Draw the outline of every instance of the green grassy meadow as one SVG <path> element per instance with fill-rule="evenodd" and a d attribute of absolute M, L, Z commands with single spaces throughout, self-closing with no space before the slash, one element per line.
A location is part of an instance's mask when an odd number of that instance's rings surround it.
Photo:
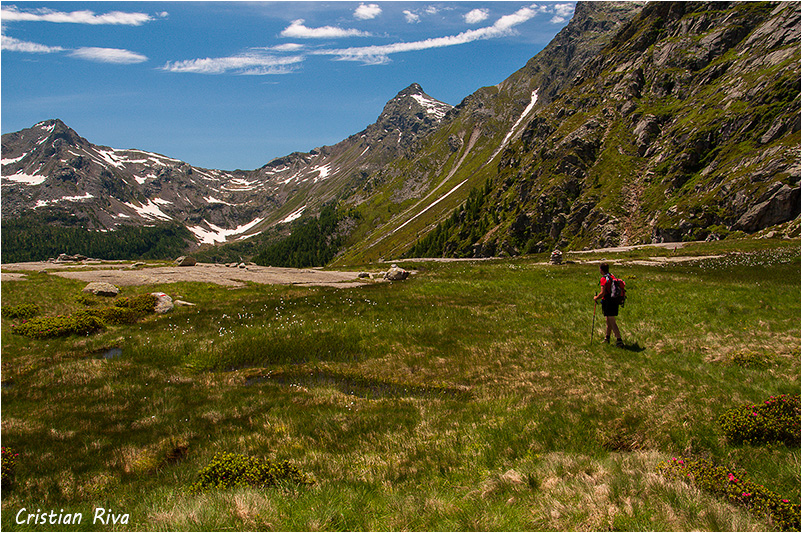
<path fill-rule="evenodd" d="M 18 453 L 13 486 L 2 491 L 2 530 L 28 530 L 773 530 L 772 521 L 685 482 L 664 478 L 657 466 L 676 457 L 711 459 L 797 505 L 800 501 L 800 447 L 780 444 L 747 445 L 729 443 L 717 421 L 728 409 L 800 391 L 800 240 L 727 244 L 698 245 L 693 254 L 725 254 L 692 262 L 639 265 L 635 260 L 649 252 L 608 254 L 613 273 L 627 281 L 628 300 L 619 317 L 626 349 L 603 344 L 603 318 L 598 308 L 591 340 L 599 255 L 565 254 L 568 265 L 547 265 L 543 257 L 471 262 L 399 262 L 400 266 L 418 272 L 405 281 L 349 288 L 250 285 L 236 289 L 196 282 L 124 288 L 121 297 L 159 291 L 195 304 L 127 326 L 110 326 L 90 336 L 35 340 L 11 334 L 12 319 L 2 319 L 2 445 Z M 199 472 L 220 451 L 292 463 L 315 483 L 192 492 Z M 27 280 L 2 282 L 2 307 L 38 301 L 44 315 L 68 314 L 86 307 L 78 298 L 85 283 L 43 273 L 30 273 Z M 26 512 L 82 513 L 82 524 L 17 524 L 20 509 Z M 127 524 L 91 523 L 96 507 L 128 515 Z M 744 355 L 754 356 L 755 364 L 741 364 Z"/>

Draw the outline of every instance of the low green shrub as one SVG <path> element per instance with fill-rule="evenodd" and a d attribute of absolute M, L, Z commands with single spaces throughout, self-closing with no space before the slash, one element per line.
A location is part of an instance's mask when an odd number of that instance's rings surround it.
<path fill-rule="evenodd" d="M 199 472 L 200 480 L 191 486 L 191 490 L 195 492 L 212 489 L 225 489 L 230 487 L 247 486 L 262 488 L 273 486 L 282 481 L 287 481 L 299 484 L 311 484 L 311 480 L 296 467 L 285 461 L 278 463 L 240 454 L 223 452 L 215 455 L 210 463 Z"/>
<path fill-rule="evenodd" d="M 154 312 L 158 300 L 157 297 L 152 294 L 142 294 L 136 296 L 119 298 L 114 302 L 114 306 L 120 308 L 126 308 L 134 310 L 144 316 L 145 315 Z"/>
<path fill-rule="evenodd" d="M 1 460 L 1 474 L 0 487 L 3 490 L 9 490 L 13 487 L 15 479 L 17 459 L 19 455 L 18 453 L 14 453 L 12 449 L 4 446 L 1 450 L 2 459 Z"/>
<path fill-rule="evenodd" d="M 41 339 L 74 335 L 88 335 L 102 328 L 106 325 L 129 325 L 135 323 L 144 316 L 154 311 L 157 301 L 156 297 L 150 293 L 126 298 L 121 298 L 115 301 L 114 306 L 101 309 L 82 310 L 72 315 L 51 317 L 42 317 L 32 318 L 11 326 L 12 333 L 36 339 Z M 78 300 L 85 305 L 92 305 L 88 299 L 82 300 Z M 8 313 L 19 313 L 19 310 L 13 310 Z M 16 308 L 26 307 L 24 304 Z"/>
<path fill-rule="evenodd" d="M 42 339 L 74 335 L 81 335 L 85 336 L 103 328 L 103 322 L 91 312 L 81 311 L 72 315 L 51 317 L 37 317 L 18 324 L 11 324 L 12 333 L 36 339 Z"/>
<path fill-rule="evenodd" d="M 772 358 L 768 354 L 747 350 L 746 350 L 735 353 L 732 357 L 732 363 L 743 368 L 750 368 L 761 369 L 768 368 L 772 363 Z"/>
<path fill-rule="evenodd" d="M 81 293 L 76 296 L 76 302 L 81 305 L 88 306 L 86 307 L 97 305 L 98 301 L 87 294 Z"/>
<path fill-rule="evenodd" d="M 98 310 L 96 315 L 105 325 L 128 325 L 136 323 L 136 322 L 145 315 L 134 308 L 120 307 L 111 307 L 100 310 Z"/>
<path fill-rule="evenodd" d="M 727 499 L 730 503 L 743 506 L 755 515 L 767 518 L 774 529 L 785 531 L 800 531 L 800 504 L 781 497 L 762 486 L 747 480 L 743 472 L 735 472 L 722 466 L 718 466 L 706 459 L 697 460 L 680 458 L 672 458 L 672 460 L 661 462 L 656 469 L 666 478 L 685 481 L 704 491 Z"/>
<path fill-rule="evenodd" d="M 718 421 L 729 441 L 736 444 L 755 444 L 781 442 L 790 447 L 800 447 L 800 394 L 795 395 L 781 395 L 776 397 L 772 396 L 761 404 L 747 404 L 731 409 L 719 417 Z"/>
<path fill-rule="evenodd" d="M 40 307 L 36 304 L 20 304 L 20 305 L 5 307 L 2 310 L 2 314 L 5 318 L 12 319 L 29 319 L 34 317 L 40 313 Z"/>

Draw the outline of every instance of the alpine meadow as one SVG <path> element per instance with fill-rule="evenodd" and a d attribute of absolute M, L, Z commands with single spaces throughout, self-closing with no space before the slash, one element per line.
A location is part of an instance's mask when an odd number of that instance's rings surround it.
<path fill-rule="evenodd" d="M 16 101 L 17 68 L 117 69 L 121 80 L 137 71 L 143 92 L 149 83 L 226 87 L 254 117 L 289 99 L 283 92 L 324 66 L 343 78 L 409 69 L 415 57 L 457 57 L 461 46 L 504 62 L 503 45 L 536 35 L 532 21 L 561 26 L 500 79 L 449 104 L 425 93 L 422 83 L 438 80 L 429 70 L 359 107 L 387 101 L 374 124 L 333 144 L 272 158 L 254 170 L 206 168 L 152 151 L 170 136 L 154 127 L 149 147 L 119 149 L 91 142 L 70 127 L 76 116 L 44 117 L 2 137 L 2 259 L 1 308 L 2 531 L 800 531 L 800 407 L 802 347 L 802 244 L 800 240 L 800 8 L 792 2 L 364 3 L 99 3 L 63 12 L 69 4 L 3 4 L 4 115 L 15 117 L 36 105 L 68 105 L 81 97 L 80 79 L 72 90 Z M 174 27 L 195 31 L 244 20 L 239 34 L 209 31 L 209 42 L 174 42 L 170 54 L 103 47 L 162 42 Z M 611 296 L 597 304 L 604 263 L 627 289 L 617 317 L 622 343 L 604 336 Z M 252 133 L 232 134 L 221 121 L 217 147 L 231 146 Z M 199 120 L 226 107 L 211 96 L 197 112 Z M 344 96 L 322 105 L 353 114 L 352 101 Z M 270 95 L 259 105 L 245 100 L 249 84 Z M 229 34 L 226 52 L 198 52 Z M 444 63 L 438 74 L 459 80 L 458 66 Z M 91 92 L 100 109 L 112 90 Z M 127 101 L 120 115 L 146 106 Z M 266 142 L 278 133 L 259 123 Z M 442 36 L 424 34 L 437 20 Z M 264 41 L 248 41 L 252 25 Z M 293 142 L 296 129 L 277 132 Z"/>

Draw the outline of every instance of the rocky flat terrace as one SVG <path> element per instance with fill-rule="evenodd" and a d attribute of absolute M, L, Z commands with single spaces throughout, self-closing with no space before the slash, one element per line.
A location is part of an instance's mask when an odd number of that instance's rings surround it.
<path fill-rule="evenodd" d="M 319 286 L 353 287 L 369 283 L 369 279 L 360 279 L 357 272 L 334 271 L 315 269 L 298 269 L 249 265 L 245 268 L 229 267 L 222 265 L 199 263 L 188 267 L 172 266 L 132 267 L 130 262 L 103 261 L 82 263 L 64 264 L 48 262 L 36 262 L 5 264 L 1 265 L 2 281 L 24 280 L 29 272 L 45 272 L 67 278 L 90 282 L 105 282 L 120 286 L 144 285 L 170 283 L 186 281 L 212 283 L 233 287 L 242 287 L 248 282 L 264 284 Z"/>

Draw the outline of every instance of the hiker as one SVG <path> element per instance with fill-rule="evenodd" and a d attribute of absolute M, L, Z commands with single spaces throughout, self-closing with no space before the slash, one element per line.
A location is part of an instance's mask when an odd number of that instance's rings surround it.
<path fill-rule="evenodd" d="M 609 344 L 611 333 L 614 333 L 616 337 L 616 346 L 620 348 L 624 346 L 616 320 L 619 310 L 619 299 L 610 297 L 611 286 L 615 278 L 609 273 L 609 265 L 606 263 L 600 263 L 600 272 L 602 275 L 600 282 L 601 288 L 600 292 L 593 299 L 597 302 L 601 299 L 602 311 L 606 319 L 606 333 L 605 342 Z"/>

